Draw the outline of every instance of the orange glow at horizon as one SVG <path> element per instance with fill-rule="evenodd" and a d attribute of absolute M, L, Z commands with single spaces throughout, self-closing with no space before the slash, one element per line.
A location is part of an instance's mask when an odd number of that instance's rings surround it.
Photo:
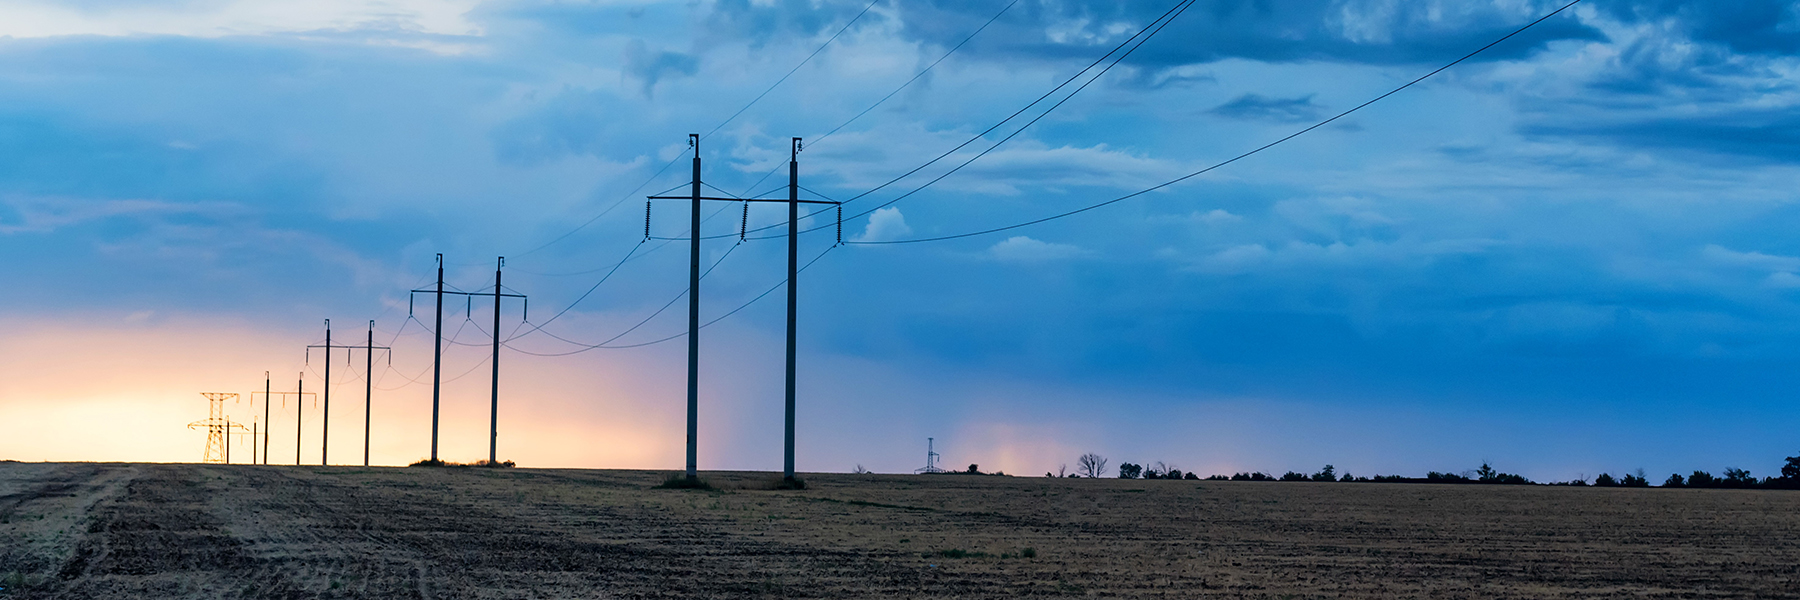
<path fill-rule="evenodd" d="M 15 425 L 0 442 L 0 459 L 47 461 L 198 462 L 202 455 L 207 433 L 186 426 L 207 416 L 207 402 L 199 392 L 236 392 L 241 398 L 224 406 L 228 419 L 268 434 L 269 464 L 294 464 L 296 408 L 301 419 L 300 463 L 319 465 L 324 401 L 322 378 L 324 354 L 316 348 L 306 362 L 296 341 L 314 337 L 313 331 L 275 331 L 238 322 L 182 317 L 158 319 L 85 315 L 80 318 L 0 322 L 10 333 L 0 341 L 0 361 L 9 366 L 0 382 L 0 421 Z M 656 396 L 633 387 L 656 369 L 614 356 L 605 365 L 566 359 L 520 361 L 503 364 L 498 458 L 539 467 L 672 468 L 681 464 L 681 415 L 675 403 L 645 401 Z M 430 361 L 428 356 L 396 356 L 393 372 L 384 373 L 386 356 L 377 356 L 369 460 L 375 465 L 403 465 L 428 456 L 430 448 Z M 488 368 L 478 365 L 486 352 L 460 347 L 446 353 L 445 379 L 468 371 L 469 375 L 444 385 L 439 457 L 459 463 L 487 458 L 490 384 Z M 333 465 L 361 465 L 363 458 L 364 387 L 362 350 L 355 351 L 348 362 L 340 349 L 333 352 L 329 459 Z M 235 435 L 231 441 L 231 461 L 246 464 L 251 458 L 251 435 Z M 293 392 L 303 369 L 308 399 L 300 406 L 279 392 Z M 275 399 L 264 422 L 264 371 L 270 371 Z M 423 370 L 418 384 L 407 384 L 401 373 L 413 376 Z M 339 330 L 336 344 L 358 336 Z"/>

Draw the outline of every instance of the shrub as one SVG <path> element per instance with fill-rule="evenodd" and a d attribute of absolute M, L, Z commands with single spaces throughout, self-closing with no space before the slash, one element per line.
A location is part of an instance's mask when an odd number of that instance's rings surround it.
<path fill-rule="evenodd" d="M 696 489 L 710 491 L 715 491 L 714 487 L 704 480 L 698 478 L 690 479 L 682 474 L 671 474 L 660 484 L 654 487 L 661 489 Z"/>
<path fill-rule="evenodd" d="M 1649 487 L 1649 483 L 1642 469 L 1638 469 L 1635 474 L 1628 474 L 1623 476 L 1621 480 L 1621 486 L 1641 488 Z"/>
<path fill-rule="evenodd" d="M 1717 481 L 1722 487 L 1738 488 L 1744 488 L 1755 487 L 1759 481 L 1746 470 L 1734 468 L 1727 468 L 1723 479 Z"/>
<path fill-rule="evenodd" d="M 1595 478 L 1593 485 L 1596 487 L 1618 487 L 1620 484 L 1609 474 L 1603 473 Z"/>
<path fill-rule="evenodd" d="M 1456 474 L 1446 473 L 1431 471 L 1426 475 L 1426 481 L 1430 483 L 1471 483 L 1473 480 L 1468 477 Z"/>
<path fill-rule="evenodd" d="M 1671 474 L 1662 485 L 1662 487 L 1677 488 L 1684 487 L 1686 486 L 1686 482 L 1682 476 L 1678 474 Z"/>
<path fill-rule="evenodd" d="M 1121 463 L 1118 468 L 1118 477 L 1122 479 L 1136 479 L 1143 473 L 1143 466 L 1131 463 Z"/>
<path fill-rule="evenodd" d="M 1311 479 L 1306 475 L 1297 472 L 1289 471 L 1280 477 L 1280 481 L 1310 481 Z"/>
<path fill-rule="evenodd" d="M 1209 476 L 1204 479 L 1210 481 L 1226 481 L 1234 479 L 1230 476 L 1219 474 Z"/>
<path fill-rule="evenodd" d="M 1706 471 L 1702 471 L 1696 470 L 1688 478 L 1687 487 L 1704 488 L 1715 487 L 1717 482 L 1716 478 Z"/>
<path fill-rule="evenodd" d="M 1200 478 L 1196 473 L 1188 472 L 1184 474 L 1183 478 L 1187 480 L 1199 480 Z"/>

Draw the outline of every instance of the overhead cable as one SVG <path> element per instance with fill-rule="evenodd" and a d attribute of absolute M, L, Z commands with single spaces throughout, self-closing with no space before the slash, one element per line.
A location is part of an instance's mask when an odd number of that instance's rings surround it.
<path fill-rule="evenodd" d="M 1485 51 L 1578 4 L 1582 0 L 1575 0 L 1447 64 L 1363 103 L 1281 138 L 1223 161 L 1151 187 L 1088 206 L 1016 224 L 957 234 L 913 239 L 878 241 L 855 241 L 847 243 L 868 245 L 917 243 L 949 240 L 984 235 L 1026 227 L 1079 214 L 1113 204 L 1165 188 L 1234 163 L 1320 128 L 1400 92 L 1463 62 Z"/>

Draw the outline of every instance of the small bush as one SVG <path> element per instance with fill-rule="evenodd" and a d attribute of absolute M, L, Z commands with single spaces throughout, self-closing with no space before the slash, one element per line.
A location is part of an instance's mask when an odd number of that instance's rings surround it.
<path fill-rule="evenodd" d="M 1024 558 L 1034 558 L 1037 556 L 1037 552 L 1034 547 L 1026 547 L 1021 550 L 1020 556 Z"/>
<path fill-rule="evenodd" d="M 1184 480 L 1199 480 L 1200 478 L 1196 473 L 1192 472 L 1188 472 L 1183 475 Z"/>
<path fill-rule="evenodd" d="M 785 477 L 775 483 L 773 489 L 780 490 L 805 490 L 807 486 L 806 481 L 798 477 L 792 478 L 785 478 Z"/>
<path fill-rule="evenodd" d="M 666 478 L 663 482 L 655 487 L 658 489 L 696 489 L 715 492 L 716 488 L 703 479 L 696 478 L 692 479 L 687 478 L 684 474 L 672 474 Z"/>
<path fill-rule="evenodd" d="M 1312 479 L 1307 475 L 1292 471 L 1289 471 L 1280 477 L 1280 481 L 1309 481 Z"/>
<path fill-rule="evenodd" d="M 1662 485 L 1662 487 L 1676 488 L 1685 487 L 1686 483 L 1685 479 L 1679 474 L 1671 474 Z"/>
<path fill-rule="evenodd" d="M 1118 477 L 1122 479 L 1137 479 L 1143 472 L 1143 466 L 1131 463 L 1121 463 L 1118 469 Z"/>

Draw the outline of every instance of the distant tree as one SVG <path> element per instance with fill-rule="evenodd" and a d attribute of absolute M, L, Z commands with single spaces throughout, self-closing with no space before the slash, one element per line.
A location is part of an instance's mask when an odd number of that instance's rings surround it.
<path fill-rule="evenodd" d="M 1309 481 L 1310 477 L 1304 474 L 1292 471 L 1289 471 L 1280 477 L 1280 481 Z"/>
<path fill-rule="evenodd" d="M 1752 476 L 1748 470 L 1733 468 L 1727 468 L 1724 473 L 1724 478 L 1717 483 L 1725 487 L 1742 488 L 1755 487 L 1758 482 L 1756 478 Z"/>
<path fill-rule="evenodd" d="M 1791 480 L 1800 480 L 1800 456 L 1786 457 L 1786 463 L 1780 470 L 1781 478 Z"/>
<path fill-rule="evenodd" d="M 1444 473 L 1429 471 L 1426 477 L 1426 481 L 1430 483 L 1470 483 L 1474 481 L 1470 478 L 1462 475 L 1450 473 Z"/>
<path fill-rule="evenodd" d="M 1143 466 L 1127 462 L 1119 464 L 1118 471 L 1118 477 L 1122 479 L 1137 479 L 1143 472 Z"/>
<path fill-rule="evenodd" d="M 1146 465 L 1144 474 L 1146 479 L 1167 479 L 1171 471 L 1175 470 L 1173 466 L 1167 465 L 1161 461 L 1157 461 L 1154 465 Z"/>
<path fill-rule="evenodd" d="M 1187 480 L 1199 480 L 1200 478 L 1196 473 L 1192 472 L 1188 472 L 1184 474 L 1183 478 Z"/>
<path fill-rule="evenodd" d="M 857 464 L 851 473 L 856 474 L 870 474 L 871 472 L 860 464 Z"/>
<path fill-rule="evenodd" d="M 972 463 L 968 468 L 966 472 L 969 474 L 979 474 L 978 465 Z"/>
<path fill-rule="evenodd" d="M 1490 464 L 1484 461 L 1480 468 L 1476 472 L 1478 476 L 1478 480 L 1484 482 L 1492 482 L 1498 475 L 1497 471 L 1492 468 Z"/>
<path fill-rule="evenodd" d="M 1338 480 L 1335 474 L 1335 469 L 1333 465 L 1327 464 L 1322 470 L 1312 475 L 1311 478 L 1313 481 L 1328 482 L 1334 482 Z"/>
<path fill-rule="evenodd" d="M 1687 487 L 1702 488 L 1716 487 L 1717 479 L 1708 472 L 1696 470 L 1688 478 Z"/>
<path fill-rule="evenodd" d="M 1077 463 L 1077 473 L 1089 478 L 1096 478 L 1101 477 L 1105 474 L 1108 464 L 1108 459 L 1094 453 L 1088 453 L 1079 457 Z"/>
<path fill-rule="evenodd" d="M 1057 477 L 1066 477 L 1068 473 L 1067 472 L 1067 464 L 1059 464 L 1059 467 L 1057 471 Z"/>
<path fill-rule="evenodd" d="M 1176 468 L 1171 468 L 1167 474 L 1165 478 L 1170 479 L 1183 479 L 1185 474 L 1180 470 Z"/>
<path fill-rule="evenodd" d="M 1671 474 L 1662 485 L 1662 487 L 1675 488 L 1686 487 L 1686 482 L 1682 476 L 1678 474 Z"/>
<path fill-rule="evenodd" d="M 1603 473 L 1595 478 L 1593 485 L 1596 487 L 1619 487 L 1619 482 L 1613 478 L 1610 474 Z"/>
<path fill-rule="evenodd" d="M 1220 474 L 1217 474 L 1206 477 L 1205 480 L 1212 481 L 1225 481 L 1232 480 L 1232 477 Z"/>
<path fill-rule="evenodd" d="M 1626 474 L 1621 479 L 1621 485 L 1624 487 L 1634 487 L 1638 488 L 1649 487 L 1649 483 L 1642 468 L 1636 470 L 1634 474 Z"/>

